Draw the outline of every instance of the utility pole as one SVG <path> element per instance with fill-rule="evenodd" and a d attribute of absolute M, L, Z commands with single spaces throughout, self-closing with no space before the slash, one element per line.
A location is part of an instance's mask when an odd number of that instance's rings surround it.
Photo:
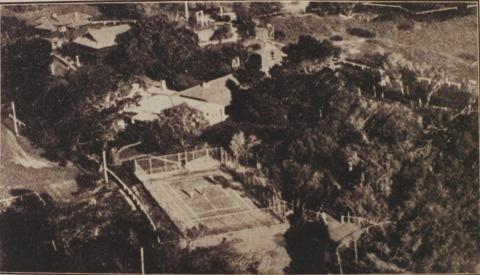
<path fill-rule="evenodd" d="M 106 153 L 104 149 L 102 152 L 103 165 L 104 175 L 104 179 L 107 184 L 108 182 L 107 165 L 106 157 Z"/>
<path fill-rule="evenodd" d="M 15 135 L 17 136 L 19 135 L 18 128 L 17 120 L 16 115 L 15 105 L 13 101 L 11 103 L 12 109 L 13 123 Z"/>
<path fill-rule="evenodd" d="M 141 260 L 141 274 L 145 274 L 144 261 L 144 249 L 142 246 L 140 250 Z"/>

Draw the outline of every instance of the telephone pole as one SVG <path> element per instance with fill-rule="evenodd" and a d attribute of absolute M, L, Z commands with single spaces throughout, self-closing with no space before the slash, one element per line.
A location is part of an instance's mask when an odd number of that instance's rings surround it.
<path fill-rule="evenodd" d="M 141 262 L 141 274 L 145 274 L 144 259 L 144 249 L 142 246 L 140 250 Z"/>
<path fill-rule="evenodd" d="M 103 165 L 104 175 L 104 179 L 107 184 L 108 182 L 107 165 L 106 157 L 106 153 L 104 149 L 102 152 Z"/>
<path fill-rule="evenodd" d="M 11 102 L 12 110 L 12 115 L 14 130 L 16 136 L 18 136 L 19 135 L 18 128 L 17 120 L 16 115 L 15 105 L 13 101 Z"/>

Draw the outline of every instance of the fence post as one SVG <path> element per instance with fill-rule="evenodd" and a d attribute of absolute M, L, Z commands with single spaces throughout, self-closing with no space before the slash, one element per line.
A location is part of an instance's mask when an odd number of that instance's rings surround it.
<path fill-rule="evenodd" d="M 152 168 L 152 159 L 150 156 L 149 161 L 149 169 L 151 175 L 153 173 Z"/>
<path fill-rule="evenodd" d="M 340 255 L 338 247 L 337 246 L 336 252 L 337 256 L 337 260 L 339 265 L 340 274 L 343 274 L 343 270 L 342 268 Z"/>
<path fill-rule="evenodd" d="M 220 147 L 220 153 L 221 163 L 225 162 L 224 161 L 223 158 L 223 147 Z"/>
<path fill-rule="evenodd" d="M 341 222 L 343 225 L 344 221 L 344 216 L 342 214 L 341 218 Z"/>
<path fill-rule="evenodd" d="M 358 257 L 357 242 L 355 238 L 354 237 L 354 242 L 355 258 L 355 263 L 358 264 Z"/>
<path fill-rule="evenodd" d="M 137 160 L 134 159 L 133 162 L 134 160 L 134 173 L 138 172 L 137 171 L 137 167 L 138 163 L 137 165 Z"/>
<path fill-rule="evenodd" d="M 13 122 L 15 135 L 17 136 L 19 135 L 17 122 L 16 115 L 15 105 L 13 101 L 11 103 L 12 108 Z"/>
<path fill-rule="evenodd" d="M 141 258 L 141 273 L 144 274 L 145 274 L 144 261 L 144 249 L 142 246 L 140 250 Z"/>

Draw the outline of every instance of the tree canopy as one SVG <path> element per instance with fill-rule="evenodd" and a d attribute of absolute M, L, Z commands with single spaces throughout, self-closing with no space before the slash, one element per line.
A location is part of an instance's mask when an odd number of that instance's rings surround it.
<path fill-rule="evenodd" d="M 189 63 L 193 57 L 197 54 L 199 49 L 197 36 L 192 31 L 182 27 L 177 27 L 170 22 L 163 16 L 151 16 L 153 17 L 144 18 L 135 24 L 130 31 L 122 34 L 117 37 L 119 47 L 116 53 L 116 62 L 115 66 L 124 74 L 129 74 L 146 75 L 154 79 L 160 80 L 161 79 L 170 80 L 180 73 L 185 73 Z"/>

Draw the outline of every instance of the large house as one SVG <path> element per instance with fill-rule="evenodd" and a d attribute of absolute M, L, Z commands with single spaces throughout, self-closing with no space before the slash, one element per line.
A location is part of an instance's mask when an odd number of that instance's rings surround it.
<path fill-rule="evenodd" d="M 200 85 L 195 86 L 180 92 L 175 91 L 168 88 L 164 81 L 159 82 L 150 80 L 145 82 L 147 87 L 142 87 L 137 84 L 133 85 L 131 96 L 140 95 L 141 99 L 137 105 L 128 107 L 123 111 L 132 114 L 133 121 L 152 121 L 158 118 L 158 115 L 164 110 L 183 104 L 200 111 L 211 126 L 227 119 L 228 117 L 225 111 L 226 106 L 230 105 L 231 99 L 230 91 L 227 87 L 228 80 L 238 82 L 231 74 Z"/>
<path fill-rule="evenodd" d="M 92 61 L 96 59 L 104 57 L 113 47 L 117 45 L 116 40 L 117 36 L 130 30 L 130 25 L 126 24 L 120 24 L 122 25 L 107 26 L 96 29 L 94 28 L 89 28 L 85 34 L 81 36 L 76 38 L 72 41 L 72 45 L 75 51 L 81 56 L 82 60 L 87 60 Z"/>

